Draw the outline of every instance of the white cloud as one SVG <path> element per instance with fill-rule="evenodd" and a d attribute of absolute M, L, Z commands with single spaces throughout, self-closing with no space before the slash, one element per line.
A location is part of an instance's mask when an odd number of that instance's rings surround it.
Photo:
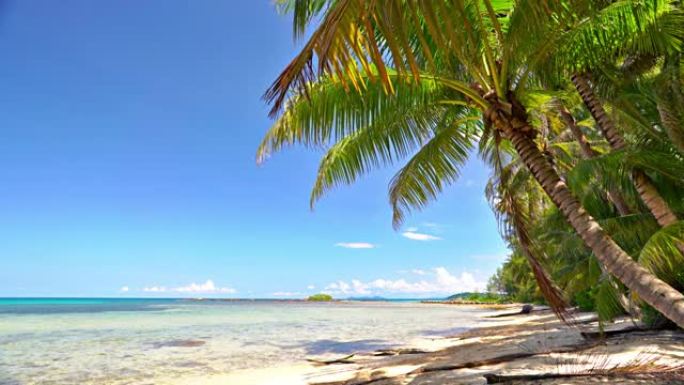
<path fill-rule="evenodd" d="M 212 280 L 208 279 L 205 283 L 200 284 L 192 283 L 186 286 L 178 287 L 171 290 L 173 291 L 183 293 L 202 293 L 211 294 L 222 293 L 231 294 L 236 292 L 236 290 L 232 288 L 228 287 L 217 287 Z"/>
<path fill-rule="evenodd" d="M 309 290 L 313 290 L 317 287 L 314 285 L 308 285 L 307 288 Z"/>
<path fill-rule="evenodd" d="M 118 290 L 121 292 L 125 293 L 129 291 L 130 290 L 128 286 L 123 286 Z"/>
<path fill-rule="evenodd" d="M 424 270 L 420 269 L 413 269 L 412 268 L 411 273 L 418 275 L 425 275 L 428 273 Z"/>
<path fill-rule="evenodd" d="M 441 240 L 442 238 L 432 235 L 423 233 L 419 233 L 414 231 L 406 231 L 401 234 L 406 238 L 413 240 L 420 241 L 430 241 Z"/>
<path fill-rule="evenodd" d="M 214 282 L 209 278 L 205 283 L 194 283 L 194 282 L 184 286 L 169 288 L 162 286 L 143 287 L 142 291 L 152 293 L 163 293 L 168 292 L 186 294 L 233 294 L 237 292 L 236 290 L 230 287 L 222 287 L 216 286 Z"/>
<path fill-rule="evenodd" d="M 340 247 L 352 249 L 371 249 L 376 247 L 376 245 L 370 243 L 364 242 L 339 242 L 341 243 L 336 243 L 335 246 Z"/>
<path fill-rule="evenodd" d="M 331 294 L 342 295 L 359 295 L 400 294 L 428 295 L 435 294 L 450 294 L 468 291 L 480 291 L 484 289 L 486 283 L 477 281 L 471 273 L 467 272 L 463 272 L 458 276 L 453 275 L 445 267 L 438 267 L 428 271 L 417 269 L 413 271 L 419 271 L 423 273 L 424 278 L 418 281 L 410 281 L 402 278 L 395 280 L 379 278 L 368 282 L 364 282 L 354 279 L 350 283 L 341 280 L 331 283 L 325 287 L 325 291 Z"/>
<path fill-rule="evenodd" d="M 358 280 L 354 279 L 353 281 L 352 279 L 352 289 L 356 294 L 367 295 L 371 294 L 371 289 L 368 284 L 362 282 Z"/>
<path fill-rule="evenodd" d="M 351 287 L 350 285 L 343 281 L 338 281 L 332 283 L 325 287 L 326 290 L 338 291 L 344 293 L 349 292 Z"/>

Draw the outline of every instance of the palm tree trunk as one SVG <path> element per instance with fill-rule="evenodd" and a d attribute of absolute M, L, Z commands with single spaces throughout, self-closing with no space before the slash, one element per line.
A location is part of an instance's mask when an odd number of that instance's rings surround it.
<path fill-rule="evenodd" d="M 681 53 L 667 56 L 661 70 L 660 80 L 656 92 L 657 109 L 659 113 L 661 124 L 671 141 L 682 154 L 684 154 L 684 96 L 680 74 L 680 69 Z"/>
<path fill-rule="evenodd" d="M 589 85 L 587 79 L 582 75 L 578 74 L 574 74 L 571 79 L 582 99 L 598 126 L 601 132 L 608 142 L 613 150 L 620 150 L 626 148 L 626 143 L 623 138 L 617 130 L 612 120 L 606 113 L 601 103 L 596 96 Z M 654 216 L 661 227 L 667 226 L 677 221 L 678 219 L 667 203 L 662 197 L 657 190 L 651 179 L 642 170 L 634 169 L 632 180 L 643 202 Z"/>
<path fill-rule="evenodd" d="M 658 110 L 661 122 L 668 136 L 672 142 L 681 153 L 684 154 L 684 126 L 681 125 L 684 120 L 678 116 L 681 112 L 681 110 L 677 110 L 677 106 L 671 98 L 673 89 L 669 88 L 668 89 L 659 91 L 658 93 L 657 110 Z"/>
<path fill-rule="evenodd" d="M 601 103 L 589 85 L 587 79 L 583 76 L 575 73 L 572 77 L 572 81 L 603 135 L 610 144 L 611 148 L 615 150 L 620 150 L 626 148 L 626 143 L 623 138 L 617 130 L 612 120 L 606 113 Z M 659 193 L 655 185 L 651 179 L 646 173 L 636 167 L 632 172 L 632 181 L 641 199 L 655 218 L 660 227 L 665 227 L 675 223 L 679 220 L 668 204 Z M 680 253 L 684 256 L 684 243 L 677 242 L 676 246 Z"/>
<path fill-rule="evenodd" d="M 590 159 L 598 156 L 598 153 L 593 149 L 582 131 L 577 125 L 573 116 L 565 107 L 561 107 L 560 112 L 561 117 L 565 122 L 568 127 L 579 144 L 582 155 L 585 159 Z M 613 203 L 619 214 L 623 216 L 631 214 L 631 210 L 625 201 L 624 198 L 619 190 L 613 187 L 607 193 L 608 199 Z"/>
<path fill-rule="evenodd" d="M 649 177 L 642 171 L 637 170 L 633 170 L 633 178 L 634 184 L 641 198 L 654 216 L 661 227 L 665 227 L 678 221 L 678 219 L 672 211 L 659 193 Z"/>
<path fill-rule="evenodd" d="M 684 327 L 684 296 L 638 264 L 624 251 L 614 241 L 586 211 L 572 194 L 568 187 L 539 149 L 533 139 L 534 130 L 527 121 L 527 117 L 516 116 L 515 112 L 508 114 L 501 109 L 493 109 L 486 112 L 486 118 L 511 141 L 519 156 L 541 186 L 600 262 L 606 266 L 607 270 L 646 302 L 681 327 Z"/>
<path fill-rule="evenodd" d="M 562 105 L 559 110 L 559 114 L 565 123 L 572 133 L 575 139 L 578 143 L 580 147 L 580 151 L 584 159 L 590 159 L 595 157 L 599 155 L 591 146 L 586 137 L 579 127 L 578 127 L 574 118 L 570 112 Z"/>
<path fill-rule="evenodd" d="M 591 146 L 583 132 L 577 125 L 573 115 L 562 105 L 559 111 L 561 117 L 564 121 L 577 141 L 580 147 L 580 151 L 584 159 L 591 159 L 599 155 Z M 606 193 L 608 200 L 612 202 L 619 214 L 623 216 L 631 214 L 631 210 L 626 203 L 620 191 L 613 187 Z M 614 281 L 610 281 L 618 296 L 618 300 L 624 310 L 633 315 L 638 316 L 638 312 L 630 304 L 630 302 Z M 601 263 L 599 263 L 603 276 L 608 274 L 606 267 Z"/>

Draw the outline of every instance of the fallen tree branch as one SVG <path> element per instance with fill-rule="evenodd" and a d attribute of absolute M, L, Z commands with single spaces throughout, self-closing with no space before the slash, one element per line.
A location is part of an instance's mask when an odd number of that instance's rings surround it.
<path fill-rule="evenodd" d="M 342 364 L 349 364 L 354 362 L 350 359 L 357 353 L 353 353 L 349 355 L 344 357 L 331 359 L 329 360 L 322 360 L 310 358 L 307 358 L 307 361 L 316 364 L 321 365 Z"/>
<path fill-rule="evenodd" d="M 602 377 L 608 379 L 614 379 L 618 378 L 640 380 L 652 380 L 656 379 L 663 380 L 684 380 L 684 371 L 679 371 L 663 372 L 637 373 L 630 373 L 618 372 L 612 373 L 608 372 L 599 374 L 593 373 L 548 373 L 521 375 L 483 374 L 488 384 L 492 384 L 507 383 L 515 381 L 525 382 L 551 379 L 588 377 L 597 378 Z"/>
<path fill-rule="evenodd" d="M 384 349 L 375 351 L 372 355 L 375 356 L 393 356 L 397 355 L 418 354 L 424 354 L 429 352 L 421 349 L 413 348 L 402 348 L 398 349 Z"/>

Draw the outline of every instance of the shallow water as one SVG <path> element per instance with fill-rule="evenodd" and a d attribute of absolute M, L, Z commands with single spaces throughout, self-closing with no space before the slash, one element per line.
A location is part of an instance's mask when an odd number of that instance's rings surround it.
<path fill-rule="evenodd" d="M 15 300 L 0 299 L 0 385 L 39 384 L 161 384 L 187 376 L 221 374 L 240 369 L 265 367 L 300 362 L 308 356 L 322 354 L 344 354 L 407 345 L 416 338 L 453 333 L 474 324 L 480 311 L 466 308 L 414 303 L 366 303 L 356 302 L 322 303 L 257 301 L 238 302 L 165 300 Z"/>

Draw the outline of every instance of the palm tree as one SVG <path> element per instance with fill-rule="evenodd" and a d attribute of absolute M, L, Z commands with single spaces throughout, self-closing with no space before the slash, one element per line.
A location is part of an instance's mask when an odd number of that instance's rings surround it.
<path fill-rule="evenodd" d="M 625 140 L 617 129 L 613 121 L 606 112 L 601 102 L 591 88 L 585 76 L 575 73 L 572 77 L 572 81 L 586 106 L 595 120 L 601 132 L 608 142 L 613 150 L 619 151 L 624 149 L 628 146 Z M 678 221 L 678 219 L 667 203 L 662 197 L 651 179 L 643 170 L 637 169 L 633 169 L 633 182 L 643 201 L 662 227 L 668 226 Z"/>
<path fill-rule="evenodd" d="M 666 56 L 658 81 L 657 102 L 657 106 L 662 126 L 665 130 L 673 144 L 677 147 L 680 153 L 684 154 L 684 92 L 681 91 L 684 85 L 681 75 L 682 70 L 681 63 L 681 53 L 677 53 Z"/>
<path fill-rule="evenodd" d="M 458 0 L 452 2 L 385 0 L 369 2 L 362 0 L 294 0 L 295 27 L 299 34 L 310 19 L 321 15 L 322 21 L 302 49 L 264 95 L 273 104 L 272 117 L 285 110 L 267 135 L 259 151 L 258 160 L 288 144 L 299 143 L 314 146 L 335 143 L 323 159 L 313 198 L 340 183 L 350 183 L 368 169 L 415 153 L 394 178 L 390 187 L 390 200 L 394 209 L 394 224 L 399 226 L 406 211 L 427 204 L 449 183 L 454 181 L 473 141 L 493 133 L 509 143 L 538 183 L 601 263 L 630 290 L 680 326 L 684 326 L 684 296 L 635 262 L 585 210 L 534 140 L 539 136 L 525 109 L 525 101 L 535 94 L 534 61 L 546 60 L 548 51 L 568 35 L 585 32 L 581 27 L 568 30 L 570 23 L 554 21 L 574 18 L 576 9 L 594 9 L 593 1 L 553 2 L 502 2 Z M 336 86 L 344 92 L 328 91 Z"/>
<path fill-rule="evenodd" d="M 594 150 L 579 126 L 578 126 L 574 117 L 564 106 L 560 106 L 559 113 L 564 122 L 579 145 L 581 154 L 584 159 L 592 159 L 600 155 L 598 152 Z M 620 215 L 628 215 L 632 212 L 625 200 L 622 193 L 616 187 L 611 187 L 607 193 L 607 197 L 614 205 Z"/>
<path fill-rule="evenodd" d="M 660 28 L 651 28 L 647 27 L 634 31 L 629 40 L 638 42 L 638 44 L 630 44 L 626 59 L 621 66 L 613 71 L 620 74 L 621 82 L 608 77 L 607 82 L 614 88 L 634 81 L 638 75 L 651 71 L 656 62 L 655 58 L 661 56 L 665 58 L 658 81 L 661 88 L 655 92 L 660 126 L 665 132 L 674 146 L 680 147 L 682 135 L 681 120 L 676 107 L 682 104 L 681 83 L 679 79 L 679 64 L 678 59 L 681 54 L 681 43 L 684 38 L 683 30 L 679 28 L 672 33 L 657 32 L 674 19 L 681 25 L 684 20 L 684 16 L 680 10 L 666 5 L 659 7 L 654 7 L 644 20 L 647 25 Z M 589 75 L 581 72 L 574 72 L 571 76 L 571 81 L 594 120 L 601 134 L 607 141 L 612 151 L 625 152 L 630 145 L 616 125 L 614 119 L 605 111 L 604 104 L 595 91 Z M 653 179 L 640 167 L 634 167 L 630 170 L 632 182 L 641 199 L 658 223 L 666 232 L 679 227 L 679 219 L 667 200 L 663 197 Z M 672 244 L 667 256 L 671 262 L 664 265 L 671 265 L 672 260 L 680 260 L 684 255 L 684 242 L 680 239 L 672 239 Z M 579 70 L 591 70 L 589 63 L 583 63 L 584 67 Z M 607 55 L 608 62 L 616 60 L 613 56 Z M 630 104 L 629 109 L 640 111 Z M 675 156 L 673 160 L 677 162 L 681 157 Z M 592 50 L 591 45 L 583 48 Z M 663 270 L 651 268 L 652 271 Z M 661 276 L 669 275 L 661 273 Z"/>
<path fill-rule="evenodd" d="M 594 91 L 588 73 L 600 73 L 617 61 L 623 60 L 623 64 L 616 74 L 607 77 L 609 82 L 615 82 L 615 78 L 632 80 L 641 72 L 647 72 L 655 62 L 654 58 L 664 55 L 678 57 L 684 38 L 684 15 L 678 7 L 677 2 L 661 1 L 649 1 L 645 2 L 627 1 L 615 2 L 601 8 L 601 2 L 589 2 L 573 7 L 572 16 L 555 18 L 553 22 L 566 31 L 563 42 L 548 50 L 546 60 L 538 60 L 531 62 L 536 74 L 543 78 L 546 84 L 559 84 L 568 76 L 587 109 L 596 122 L 597 127 L 612 149 L 619 152 L 627 147 L 627 142 L 605 110 L 601 101 Z M 643 201 L 662 227 L 676 223 L 677 218 L 664 199 L 660 196 L 654 183 L 644 171 L 637 168 L 633 171 L 632 180 Z M 676 121 L 676 115 L 669 114 L 669 122 Z M 672 110 L 663 107 L 664 112 Z M 585 151 L 587 147 L 580 143 Z M 547 17 L 553 16 L 549 11 Z"/>
<path fill-rule="evenodd" d="M 674 58 L 678 57 L 684 37 L 684 15 L 677 7 L 675 2 L 660 2 L 654 1 L 641 3 L 635 2 L 617 2 L 597 11 L 590 7 L 577 9 L 577 18 L 558 22 L 568 28 L 579 24 L 579 32 L 567 43 L 550 53 L 550 63 L 537 63 L 538 71 L 546 78 L 553 78 L 562 73 L 569 73 L 570 80 L 596 123 L 599 130 L 614 151 L 621 151 L 629 145 L 603 106 L 603 103 L 594 91 L 587 72 L 598 72 L 625 56 L 626 58 L 618 72 L 620 78 L 630 80 L 635 78 L 638 73 L 648 71 L 656 61 L 652 59 L 662 55 Z M 668 226 L 679 220 L 658 191 L 650 177 L 642 169 L 634 168 L 632 178 L 633 182 L 643 201 L 661 226 Z M 668 122 L 676 121 L 676 114 L 666 114 L 671 111 L 662 104 L 661 110 L 669 117 Z M 670 79 L 670 85 L 677 82 L 676 72 L 670 71 Z M 676 137 L 675 130 L 667 130 L 671 137 Z M 677 60 L 669 60 L 672 68 Z M 677 93 L 672 93 L 673 99 L 676 100 Z M 673 123 L 662 125 L 672 127 Z"/>

